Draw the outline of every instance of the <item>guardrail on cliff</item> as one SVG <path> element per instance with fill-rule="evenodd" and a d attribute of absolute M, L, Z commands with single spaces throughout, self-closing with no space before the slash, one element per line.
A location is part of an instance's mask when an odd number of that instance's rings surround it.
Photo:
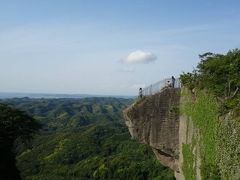
<path fill-rule="evenodd" d="M 165 79 L 160 81 L 156 83 L 142 89 L 142 95 L 144 96 L 148 96 L 153 95 L 160 92 L 163 89 L 167 87 L 176 88 L 180 88 L 182 87 L 179 78 L 176 78 L 175 80 L 174 87 L 172 87 L 173 85 L 172 78 L 167 78 Z"/>

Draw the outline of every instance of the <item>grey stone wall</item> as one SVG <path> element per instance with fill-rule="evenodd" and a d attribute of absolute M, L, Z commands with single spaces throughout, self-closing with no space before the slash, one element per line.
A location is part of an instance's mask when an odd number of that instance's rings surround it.
<path fill-rule="evenodd" d="M 139 102 L 136 102 L 123 112 L 125 119 L 126 124 L 128 127 L 130 132 L 133 139 L 137 140 L 142 143 L 149 144 L 152 148 L 157 158 L 160 162 L 162 164 L 169 167 L 178 172 L 179 170 L 178 164 L 179 156 L 179 113 L 180 93 L 180 89 L 169 88 L 159 93 L 148 97 Z"/>

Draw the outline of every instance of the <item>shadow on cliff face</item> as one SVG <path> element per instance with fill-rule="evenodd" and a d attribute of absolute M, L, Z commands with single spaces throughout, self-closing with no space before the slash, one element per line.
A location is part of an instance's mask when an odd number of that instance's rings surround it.
<path fill-rule="evenodd" d="M 178 172 L 179 170 L 178 164 L 179 154 L 179 113 L 180 93 L 180 89 L 169 88 L 157 94 L 144 98 L 143 100 L 132 105 L 127 109 L 123 112 L 126 124 L 128 127 L 132 138 L 142 143 L 149 144 L 152 148 L 156 156 L 160 163 Z"/>

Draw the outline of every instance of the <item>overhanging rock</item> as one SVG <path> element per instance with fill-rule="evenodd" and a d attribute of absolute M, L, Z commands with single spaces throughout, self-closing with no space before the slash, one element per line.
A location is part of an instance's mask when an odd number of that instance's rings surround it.
<path fill-rule="evenodd" d="M 180 89 L 176 88 L 168 88 L 159 93 L 145 98 L 140 101 L 135 103 L 128 108 L 123 112 L 125 120 L 125 122 L 129 129 L 132 138 L 142 143 L 149 144 L 152 148 L 156 156 L 160 163 L 172 169 L 177 172 L 179 172 L 179 167 L 178 163 L 179 157 L 179 113 L 180 93 Z"/>

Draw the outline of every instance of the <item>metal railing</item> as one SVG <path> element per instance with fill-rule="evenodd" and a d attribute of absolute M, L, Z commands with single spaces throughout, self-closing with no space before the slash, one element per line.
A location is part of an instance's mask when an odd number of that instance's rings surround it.
<path fill-rule="evenodd" d="M 165 79 L 160 81 L 156 83 L 142 89 L 142 96 L 148 96 L 153 95 L 160 92 L 164 89 L 168 87 L 171 88 L 181 88 L 181 83 L 179 79 L 180 78 L 176 78 L 175 80 L 174 87 L 173 86 L 172 78 L 167 78 Z"/>

